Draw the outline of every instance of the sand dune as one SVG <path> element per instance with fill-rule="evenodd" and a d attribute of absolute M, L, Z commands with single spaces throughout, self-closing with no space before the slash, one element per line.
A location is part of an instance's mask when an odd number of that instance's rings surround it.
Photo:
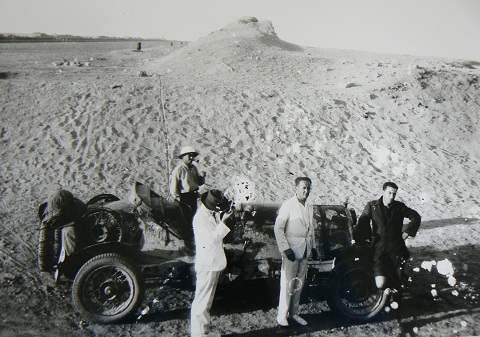
<path fill-rule="evenodd" d="M 397 197 L 420 212 L 425 220 L 460 218 L 479 218 L 478 183 L 480 176 L 479 85 L 480 63 L 474 61 L 427 58 L 308 48 L 281 41 L 270 22 L 258 22 L 253 18 L 243 18 L 197 41 L 187 44 L 144 45 L 143 53 L 133 53 L 134 42 L 130 48 L 99 53 L 85 50 L 77 59 L 89 62 L 88 66 L 56 66 L 51 63 L 66 58 L 60 53 L 41 52 L 24 58 L 5 50 L 1 53 L 0 142 L 2 207 L 0 213 L 3 232 L 15 231 L 15 239 L 9 234 L 1 239 L 2 246 L 31 268 L 35 268 L 34 258 L 25 247 L 35 247 L 37 238 L 36 208 L 58 187 L 67 188 L 84 201 L 100 192 L 126 196 L 133 181 L 141 181 L 167 197 L 168 176 L 176 161 L 176 155 L 183 145 L 191 144 L 201 151 L 199 167 L 208 173 L 206 187 L 232 191 L 248 183 L 252 191 L 251 196 L 260 201 L 282 201 L 291 195 L 294 176 L 307 173 L 313 180 L 312 200 L 317 203 L 349 203 L 359 213 L 367 201 L 379 196 L 382 183 L 389 179 L 401 186 Z M 472 244 L 479 240 L 469 236 L 465 242 Z M 148 76 L 138 76 L 142 70 Z"/>
<path fill-rule="evenodd" d="M 144 181 L 159 193 L 167 195 L 168 173 L 176 163 L 175 156 L 183 144 L 191 144 L 201 151 L 199 166 L 207 172 L 207 188 L 232 189 L 239 180 L 254 183 L 256 199 L 263 201 L 282 201 L 291 194 L 293 176 L 304 172 L 315 181 L 311 198 L 318 203 L 339 203 L 347 200 L 359 212 L 367 200 L 377 196 L 384 180 L 394 180 L 400 185 L 399 198 L 418 210 L 426 220 L 460 217 L 480 217 L 480 207 L 477 196 L 479 172 L 479 103 L 478 77 L 480 64 L 472 61 L 420 58 L 409 56 L 371 54 L 341 50 L 326 50 L 301 47 L 279 40 L 269 22 L 258 22 L 253 18 L 244 18 L 189 45 L 151 47 L 142 53 L 118 50 L 93 59 L 89 67 L 56 67 L 51 64 L 56 56 L 42 53 L 35 68 L 22 69 L 22 60 L 4 58 L 7 79 L 1 80 L 1 119 L 2 197 L 11 213 L 22 213 L 21 224 L 35 222 L 35 209 L 55 188 L 69 188 L 82 199 L 104 192 L 125 196 L 134 180 Z M 146 72 L 148 76 L 137 76 L 140 71 Z"/>

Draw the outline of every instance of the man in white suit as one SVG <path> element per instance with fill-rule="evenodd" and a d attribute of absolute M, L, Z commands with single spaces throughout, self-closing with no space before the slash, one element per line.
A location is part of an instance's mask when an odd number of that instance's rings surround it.
<path fill-rule="evenodd" d="M 223 245 L 223 238 L 231 231 L 225 224 L 232 215 L 229 203 L 220 190 L 210 190 L 201 196 L 201 205 L 198 209 L 193 219 L 193 225 L 196 249 L 195 263 L 196 279 L 196 284 L 195 297 L 191 306 L 191 337 L 214 336 L 218 335 L 210 331 L 210 312 L 219 277 L 222 270 L 225 269 L 227 263 Z"/>
<path fill-rule="evenodd" d="M 282 255 L 282 260 L 279 303 L 277 321 L 280 326 L 287 327 L 289 324 L 288 319 L 292 320 L 298 324 L 303 325 L 307 325 L 306 321 L 298 315 L 299 306 L 301 293 L 304 285 L 308 268 L 308 260 L 310 253 L 314 247 L 314 231 L 312 223 L 313 213 L 313 206 L 307 202 L 311 186 L 311 179 L 307 177 L 298 177 L 295 181 L 295 195 L 282 204 L 274 226 L 275 235 L 278 247 Z"/>

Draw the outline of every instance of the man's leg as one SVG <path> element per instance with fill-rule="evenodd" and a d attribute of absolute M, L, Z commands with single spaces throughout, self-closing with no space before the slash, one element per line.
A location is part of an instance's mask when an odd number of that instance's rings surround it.
<path fill-rule="evenodd" d="M 385 295 L 390 296 L 389 308 L 392 309 L 391 312 L 394 316 L 400 318 L 400 309 L 402 305 L 403 287 L 402 288 L 403 270 L 403 260 L 397 258 L 397 259 L 384 260 L 380 265 L 375 266 L 375 281 L 378 288 L 389 293 Z"/>
<path fill-rule="evenodd" d="M 386 259 L 380 259 L 376 261 L 374 261 L 373 272 L 374 270 L 375 281 L 377 288 L 383 290 L 387 287 L 388 287 L 387 280 L 387 274 L 386 267 L 389 263 L 384 260 Z M 390 264 L 392 263 L 391 261 Z"/>
<path fill-rule="evenodd" d="M 75 229 L 73 225 L 73 223 L 70 224 L 72 225 L 68 225 L 65 227 L 61 228 L 61 248 L 59 257 L 58 262 L 60 263 L 64 261 L 66 257 L 72 254 L 75 250 L 75 240 L 76 236 L 75 233 Z"/>
<path fill-rule="evenodd" d="M 287 320 L 291 299 L 292 292 L 290 288 L 293 284 L 292 280 L 296 277 L 298 268 L 298 261 L 293 262 L 289 260 L 284 256 L 282 256 L 281 278 L 280 281 L 280 291 L 278 311 L 277 317 L 277 321 L 280 325 L 284 325 Z"/>
<path fill-rule="evenodd" d="M 191 306 L 191 337 L 201 337 L 208 333 L 210 329 L 210 310 L 213 300 L 220 272 L 205 271 L 201 271 L 196 273 L 197 277 L 195 296 Z"/>
<path fill-rule="evenodd" d="M 380 276 L 375 276 L 375 281 L 377 288 L 382 290 L 385 289 L 387 282 L 387 278 L 385 276 L 379 275 Z"/>
<path fill-rule="evenodd" d="M 193 228 L 193 218 L 195 214 L 197 209 L 198 199 L 198 192 L 189 192 L 187 193 L 182 193 L 180 196 L 180 201 L 184 204 L 182 208 L 187 223 L 184 225 L 188 226 L 181 232 L 184 232 L 184 239 L 186 246 L 191 249 L 195 248 Z"/>
<path fill-rule="evenodd" d="M 197 209 L 198 201 L 198 193 L 196 192 L 190 192 L 186 193 L 182 193 L 180 196 L 180 201 L 187 204 L 190 208 L 190 213 L 191 211 L 192 219 Z"/>
<path fill-rule="evenodd" d="M 298 315 L 300 300 L 302 291 L 304 286 L 307 273 L 308 269 L 308 258 L 304 258 L 298 261 L 298 267 L 297 272 L 295 276 L 291 282 L 291 286 L 289 288 L 291 295 L 289 311 L 290 316 L 294 316 Z"/>

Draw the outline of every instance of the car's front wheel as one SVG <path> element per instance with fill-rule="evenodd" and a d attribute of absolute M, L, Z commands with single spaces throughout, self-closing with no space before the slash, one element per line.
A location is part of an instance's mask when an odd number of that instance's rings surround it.
<path fill-rule="evenodd" d="M 131 261 L 121 255 L 113 253 L 109 253 L 96 256 L 86 262 L 78 272 L 75 278 L 73 286 L 73 302 L 78 311 L 82 313 L 88 320 L 99 323 L 112 323 L 120 320 L 131 314 L 136 310 L 143 300 L 144 290 L 143 278 Z"/>
<path fill-rule="evenodd" d="M 341 264 L 333 270 L 328 279 L 327 284 L 328 289 L 327 294 L 327 303 L 332 310 L 341 314 L 353 320 L 360 321 L 368 321 L 374 317 L 383 310 L 387 302 L 387 295 L 381 290 L 376 287 L 372 267 L 364 264 Z"/>

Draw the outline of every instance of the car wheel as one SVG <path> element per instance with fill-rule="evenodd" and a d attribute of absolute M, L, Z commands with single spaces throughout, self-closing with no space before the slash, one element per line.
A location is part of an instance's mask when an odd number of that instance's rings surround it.
<path fill-rule="evenodd" d="M 372 267 L 360 264 L 342 264 L 333 270 L 327 281 L 327 303 L 332 310 L 341 314 L 353 320 L 360 321 L 367 321 L 374 317 L 384 309 L 388 296 L 381 290 L 376 287 Z"/>
<path fill-rule="evenodd" d="M 144 294 L 144 286 L 143 279 L 141 275 L 130 260 L 116 253 L 107 253 L 95 257 L 87 261 L 78 272 L 75 278 L 73 286 L 73 301 L 76 308 L 85 317 L 91 321 L 99 323 L 112 323 L 121 320 L 134 312 L 142 302 Z"/>

